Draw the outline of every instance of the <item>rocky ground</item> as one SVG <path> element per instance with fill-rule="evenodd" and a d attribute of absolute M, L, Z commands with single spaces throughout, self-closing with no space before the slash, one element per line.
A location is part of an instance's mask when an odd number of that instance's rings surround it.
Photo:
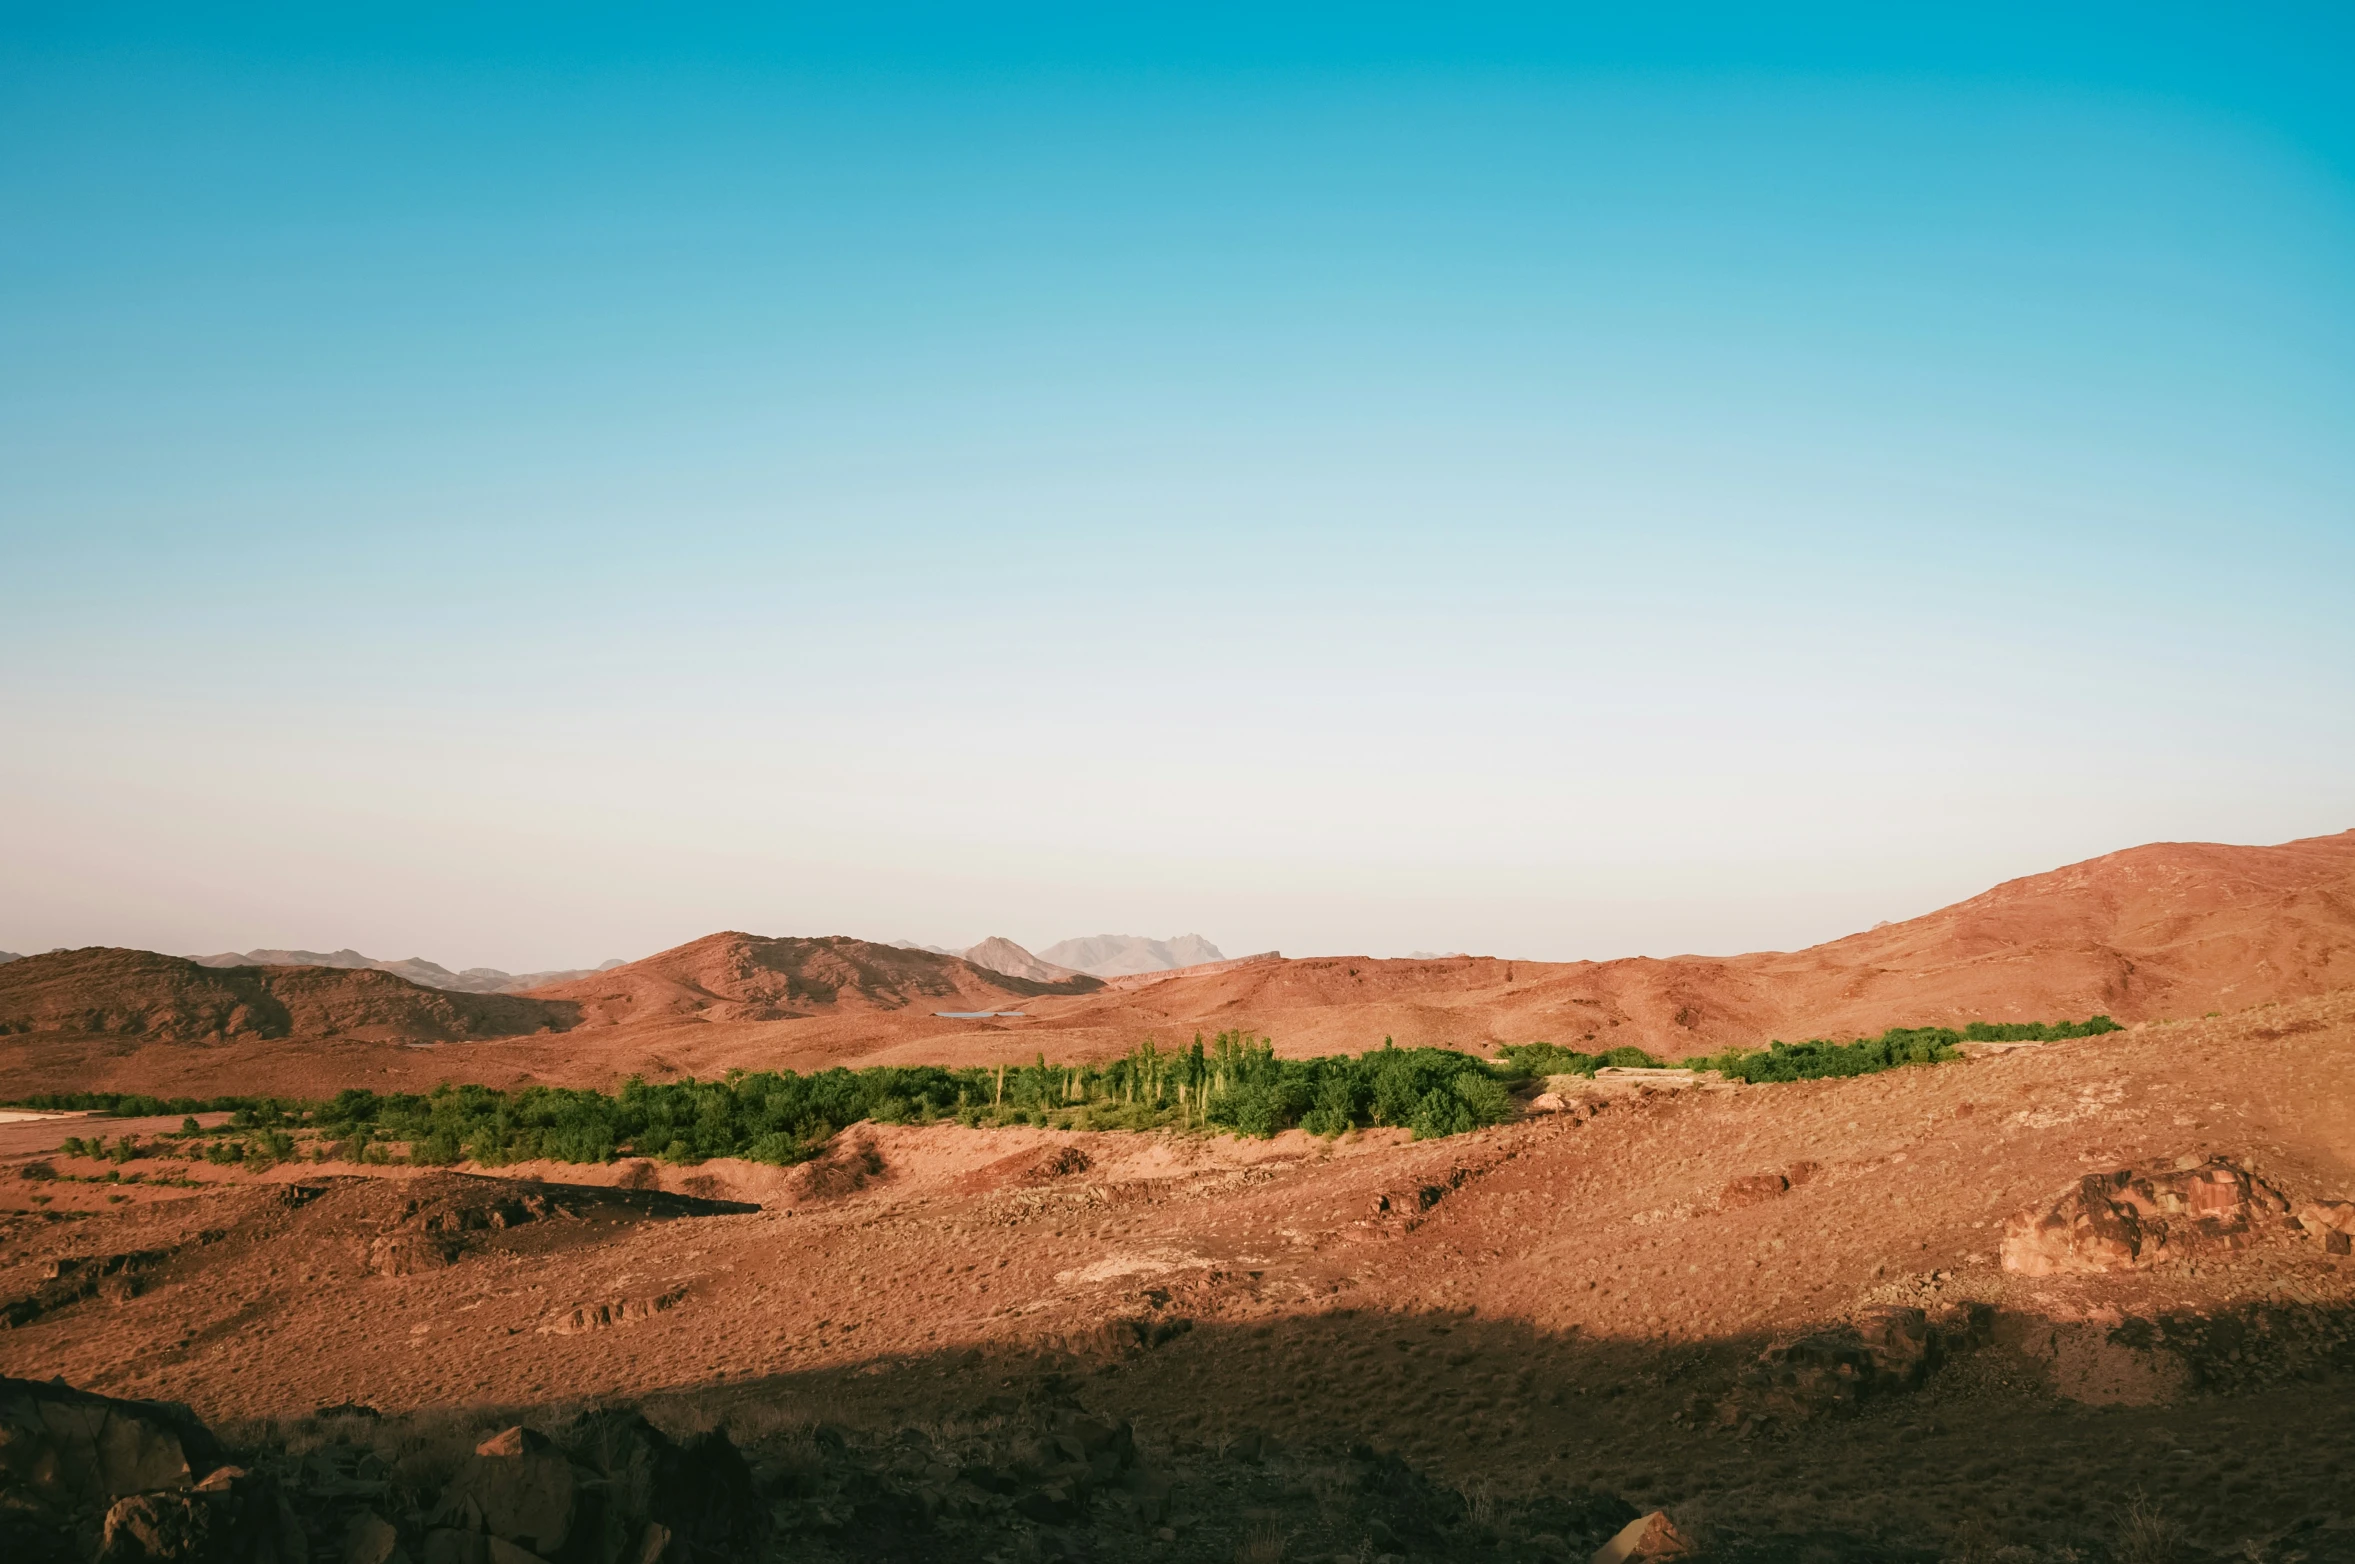
<path fill-rule="evenodd" d="M 1584 1557 L 1619 1519 L 1662 1506 L 1697 1547 L 1727 1558 L 2355 1558 L 2355 1269 L 2331 1202 L 2355 1199 L 2355 996 L 2330 997 L 1841 1082 L 1613 1095 L 1477 1135 L 1411 1145 L 1390 1134 L 1267 1142 L 918 1127 L 860 1129 L 802 1169 L 534 1166 L 471 1174 L 291 1161 L 260 1177 L 206 1165 L 21 1156 L 2 1172 L 0 1371 L 111 1394 L 186 1402 L 287 1498 L 315 1555 L 340 1557 L 349 1516 L 320 1510 L 320 1459 L 350 1482 L 384 1482 L 380 1517 L 413 1558 L 427 1545 L 434 1508 L 479 1441 L 517 1424 L 560 1441 L 590 1408 L 641 1410 L 674 1443 L 717 1429 L 745 1456 L 759 1525 L 725 1545 L 744 1557 Z M 374 1474 L 430 1447 L 422 1480 Z"/>

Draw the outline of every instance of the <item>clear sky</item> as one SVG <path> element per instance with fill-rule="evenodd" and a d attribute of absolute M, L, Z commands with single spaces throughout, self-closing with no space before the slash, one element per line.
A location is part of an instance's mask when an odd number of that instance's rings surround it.
<path fill-rule="evenodd" d="M 1537 958 L 1789 947 L 1927 910 L 2012 876 L 2156 838 L 2274 842 L 2355 821 L 2355 14 L 2342 5 L 1446 8 L 747 8 L 0 7 L 0 948 L 309 946 L 527 969 L 638 955 L 722 927 L 937 941 L 1200 930 L 1232 953 L 1470 950 Z"/>

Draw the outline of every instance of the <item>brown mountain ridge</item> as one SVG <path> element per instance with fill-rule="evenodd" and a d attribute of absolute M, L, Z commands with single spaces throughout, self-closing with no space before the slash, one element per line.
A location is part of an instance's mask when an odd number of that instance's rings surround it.
<path fill-rule="evenodd" d="M 129 1037 L 172 1043 L 215 1042 L 241 1038 L 356 1037 L 388 1041 L 438 1041 L 565 1030 L 579 1020 L 578 1008 L 562 1002 L 430 989 L 378 969 L 311 966 L 209 966 L 193 960 L 132 949 L 88 947 L 32 956 L 0 966 L 0 1034 L 61 1033 Z"/>
<path fill-rule="evenodd" d="M 1396 1042 L 1481 1050 L 1541 1039 L 1593 1050 L 1630 1043 L 1669 1059 L 1783 1038 L 1868 1036 L 1890 1026 L 2111 1016 L 2123 1023 L 2195 1016 L 2355 987 L 2355 831 L 2271 846 L 2153 843 L 2007 883 L 1939 911 L 1798 951 L 1558 963 L 1495 959 L 1254 958 L 1160 975 L 1037 981 L 988 970 L 963 958 L 839 936 L 771 938 L 733 930 L 523 996 L 428 990 L 377 970 L 212 967 L 140 951 L 66 951 L 0 965 L 0 1070 L 23 1089 L 328 1092 L 361 1078 L 384 1089 L 420 1089 L 443 1079 L 607 1085 L 624 1076 L 887 1063 L 962 1065 L 1031 1058 L 1088 1059 L 1234 1027 L 1270 1036 L 1287 1055 L 1349 1051 Z M 226 1052 L 166 1046 L 194 1041 L 239 1044 Z"/>
<path fill-rule="evenodd" d="M 616 1024 L 660 1018 L 693 1018 L 716 1021 L 772 1021 L 804 1019 L 824 1011 L 916 1012 L 1001 1010 L 1047 995 L 1079 996 L 1103 987 L 1101 980 L 1074 972 L 1056 981 L 1041 981 L 984 968 L 967 959 L 840 936 L 774 938 L 727 930 L 598 974 L 533 990 L 534 998 L 578 1004 L 592 1024 Z"/>
<path fill-rule="evenodd" d="M 1221 970 L 1126 980 L 1094 1004 L 1049 1007 L 1046 1023 L 1168 1033 L 1244 1026 L 1271 1034 L 1284 1052 L 1324 1052 L 1378 1044 L 1382 1038 L 1464 1047 L 1525 1040 L 1640 1046 L 1670 1059 L 1784 1038 L 1870 1035 L 1890 1026 L 2111 1016 L 2124 1023 L 2234 1009 L 2355 986 L 2355 831 L 2272 846 L 2159 843 L 2011 881 L 1945 909 L 1798 951 L 1554 963 L 1472 957 L 1390 961 L 1348 957 L 1240 961 Z"/>

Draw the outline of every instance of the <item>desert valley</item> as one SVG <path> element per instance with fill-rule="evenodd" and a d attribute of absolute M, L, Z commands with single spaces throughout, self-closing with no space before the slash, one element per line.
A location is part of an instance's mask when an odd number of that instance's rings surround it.
<path fill-rule="evenodd" d="M 968 957 L 844 938 L 725 934 L 519 990 L 425 986 L 375 966 L 221 965 L 127 949 L 71 949 L 0 963 L 0 1080 L 26 1111 L 0 1126 L 0 1460 L 8 1557 L 394 1560 L 1165 1559 L 2350 1560 L 2355 1543 L 2355 832 L 2262 848 L 2158 843 L 2009 883 L 1947 909 L 1793 953 L 1584 962 L 1255 956 L 1096 977 L 995 940 Z"/>

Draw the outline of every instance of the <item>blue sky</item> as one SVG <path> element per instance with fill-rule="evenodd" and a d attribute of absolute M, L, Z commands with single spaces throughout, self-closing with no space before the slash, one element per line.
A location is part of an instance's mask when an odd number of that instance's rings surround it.
<path fill-rule="evenodd" d="M 2355 113 L 2342 90 L 2355 32 L 2342 8 L 1977 8 L 1892 18 L 1868 8 L 1652 8 L 1643 21 L 1401 9 L 860 10 L 856 20 L 616 12 L 0 7 L 0 875 L 0 948 L 334 946 L 522 968 L 640 954 L 721 926 L 959 941 L 1198 929 L 1230 949 L 1589 956 L 1792 946 L 1929 909 L 2011 876 L 2154 838 L 2271 841 L 2355 826 Z"/>

